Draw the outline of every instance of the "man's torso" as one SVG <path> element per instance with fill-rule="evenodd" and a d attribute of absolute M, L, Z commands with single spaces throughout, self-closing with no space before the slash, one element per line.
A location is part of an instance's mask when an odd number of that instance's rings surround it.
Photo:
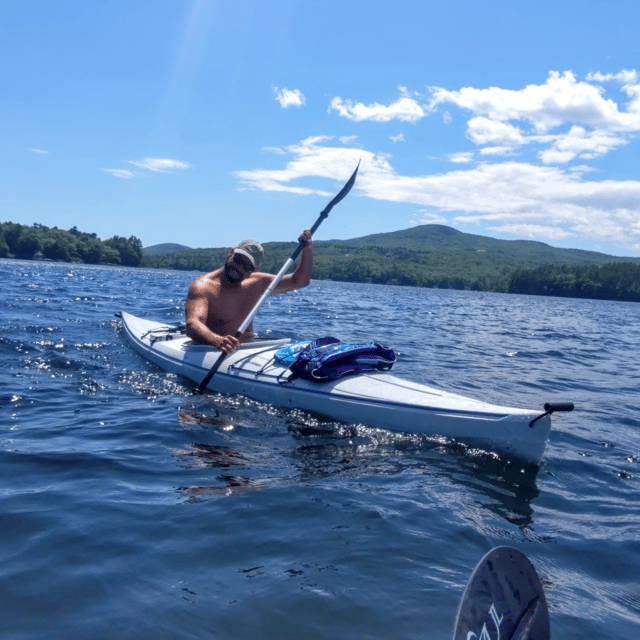
<path fill-rule="evenodd" d="M 231 287 L 225 287 L 222 282 L 222 275 L 217 271 L 201 277 L 198 282 L 207 297 L 208 307 L 208 315 L 206 323 L 211 330 L 220 335 L 235 335 L 239 327 L 251 311 L 268 285 L 264 280 L 264 274 L 256 273 L 248 277 L 237 286 Z M 252 333 L 251 326 L 246 333 Z"/>

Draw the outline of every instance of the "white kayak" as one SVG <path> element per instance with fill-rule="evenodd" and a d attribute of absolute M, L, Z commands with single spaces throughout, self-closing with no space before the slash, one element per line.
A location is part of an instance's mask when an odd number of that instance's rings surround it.
<path fill-rule="evenodd" d="M 225 358 L 206 388 L 224 394 L 241 394 L 256 400 L 277 406 L 303 409 L 340 421 L 393 431 L 444 437 L 489 450 L 502 452 L 538 465 L 543 455 L 551 427 L 550 413 L 557 410 L 571 410 L 573 405 L 545 405 L 545 412 L 493 405 L 406 380 L 385 372 L 362 373 L 323 383 L 313 382 L 300 378 L 284 383 L 288 369 L 274 360 L 274 355 L 288 340 L 260 340 L 245 344 Z M 137 352 L 166 371 L 183 376 L 199 384 L 219 357 L 220 350 L 192 342 L 177 326 L 151 321 L 123 312 L 116 314 L 122 318 L 127 337 Z"/>

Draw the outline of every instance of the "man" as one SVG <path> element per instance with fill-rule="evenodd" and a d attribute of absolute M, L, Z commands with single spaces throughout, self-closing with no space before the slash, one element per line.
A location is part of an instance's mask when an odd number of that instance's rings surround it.
<path fill-rule="evenodd" d="M 233 352 L 241 342 L 250 341 L 253 337 L 253 324 L 249 326 L 238 340 L 235 335 L 244 320 L 274 279 L 274 275 L 258 271 L 263 255 L 263 248 L 256 240 L 245 240 L 231 250 L 223 267 L 202 276 L 193 282 L 189 289 L 186 305 L 186 334 L 195 342 L 214 346 L 228 354 Z M 306 229 L 298 240 L 303 243 L 300 263 L 292 274 L 285 275 L 274 289 L 273 294 L 285 293 L 307 286 L 312 275 L 313 251 L 311 232 Z"/>

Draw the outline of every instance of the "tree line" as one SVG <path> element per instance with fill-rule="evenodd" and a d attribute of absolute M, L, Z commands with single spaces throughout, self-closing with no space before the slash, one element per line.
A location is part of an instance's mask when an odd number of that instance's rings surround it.
<path fill-rule="evenodd" d="M 452 289 L 634 301 L 640 301 L 640 265 L 630 262 L 617 262 L 583 265 L 560 265 L 548 264 L 533 268 L 524 268 L 507 256 L 494 256 L 489 253 L 467 250 L 438 250 L 390 249 L 382 247 L 360 247 L 336 246 L 328 242 L 316 242 L 314 250 L 314 279 Z M 203 249 L 144 256 L 141 266 L 200 271 L 209 271 L 223 265 L 230 249 Z M 271 273 L 277 272 L 296 246 L 291 243 L 267 243 L 265 247 L 265 260 L 261 269 Z"/>
<path fill-rule="evenodd" d="M 530 270 L 517 269 L 511 277 L 508 292 L 525 294 L 627 301 L 640 302 L 640 265 L 629 262 L 617 262 L 600 265 L 546 265 Z"/>
<path fill-rule="evenodd" d="M 81 262 L 93 264 L 109 264 L 129 266 L 139 266 L 143 257 L 142 241 L 133 236 L 128 238 L 116 236 L 103 241 L 94 233 L 83 233 L 75 227 L 67 231 L 55 227 L 51 228 L 37 223 L 30 226 L 7 222 L 0 224 L 0 257 L 9 257 L 25 259 L 41 259 L 71 262 Z"/>
<path fill-rule="evenodd" d="M 524 266 L 511 256 L 472 249 L 419 250 L 415 248 L 351 245 L 344 242 L 319 241 L 314 243 L 314 279 L 452 289 L 633 301 L 640 301 L 640 264 L 619 261 L 599 264 Z M 199 249 L 161 254 L 145 254 L 140 240 L 133 236 L 127 238 L 116 236 L 102 242 L 95 233 L 82 233 L 75 227 L 67 231 L 38 224 L 27 226 L 9 222 L 0 224 L 0 257 L 33 258 L 67 261 L 208 272 L 224 264 L 230 248 Z M 263 270 L 275 274 L 295 248 L 296 243 L 266 243 Z"/>
<path fill-rule="evenodd" d="M 337 245 L 327 241 L 314 242 L 314 279 L 354 282 L 493 291 L 505 290 L 508 283 L 508 276 L 518 264 L 507 259 L 499 259 L 482 252 L 449 250 L 439 251 L 422 251 L 411 249 L 391 249 L 380 247 L 365 247 Z M 224 263 L 230 248 L 217 249 L 199 249 L 161 254 L 145 254 L 141 266 L 159 268 L 210 271 Z M 265 258 L 261 268 L 269 273 L 276 273 L 295 248 L 296 243 L 265 243 Z"/>

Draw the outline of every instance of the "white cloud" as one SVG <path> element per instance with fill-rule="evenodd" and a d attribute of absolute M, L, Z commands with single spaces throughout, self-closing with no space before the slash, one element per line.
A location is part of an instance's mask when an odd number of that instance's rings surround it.
<path fill-rule="evenodd" d="M 629 136 L 640 131 L 640 86 L 637 72 L 633 70 L 612 74 L 591 73 L 587 77 L 587 81 L 578 81 L 572 72 L 551 72 L 543 85 L 529 85 L 520 90 L 510 90 L 493 87 L 487 89 L 463 88 L 458 91 L 450 91 L 440 88 L 431 88 L 432 98 L 428 110 L 444 104 L 454 104 L 472 114 L 467 124 L 467 135 L 477 146 L 488 145 L 480 151 L 484 155 L 514 154 L 523 145 L 538 146 L 538 155 L 545 164 L 564 164 L 577 158 L 590 159 L 603 155 L 628 142 Z M 630 100 L 623 111 L 612 99 L 604 97 L 604 89 L 600 84 L 612 81 L 620 82 Z"/>
<path fill-rule="evenodd" d="M 475 143 L 479 145 L 490 144 L 498 146 L 502 146 L 513 147 L 523 145 L 524 139 L 521 130 L 517 127 L 507 123 L 494 120 L 484 117 L 474 117 L 467 122 L 468 137 Z"/>
<path fill-rule="evenodd" d="M 544 164 L 565 164 L 576 159 L 591 159 L 603 155 L 628 142 L 630 137 L 640 131 L 640 85 L 637 70 L 625 70 L 615 74 L 590 73 L 582 82 L 570 71 L 561 73 L 552 70 L 544 83 L 537 85 L 532 84 L 518 90 L 495 87 L 485 88 L 466 87 L 453 91 L 438 87 L 430 87 L 431 99 L 426 100 L 404 87 L 400 87 L 400 98 L 387 106 L 379 103 L 365 104 L 336 97 L 331 102 L 329 110 L 356 122 L 367 120 L 378 122 L 397 120 L 416 122 L 444 105 L 454 105 L 468 113 L 467 137 L 481 148 L 480 153 L 485 156 L 512 155 L 521 152 L 524 146 L 532 147 Z M 630 100 L 623 108 L 605 95 L 604 83 L 618 82 Z M 453 120 L 448 110 L 442 115 L 445 125 Z"/>
<path fill-rule="evenodd" d="M 609 81 L 615 81 L 619 82 L 625 86 L 629 86 L 629 87 L 638 83 L 638 75 L 636 70 L 624 70 L 616 74 L 603 74 L 599 72 L 591 73 L 587 74 L 587 80 L 603 83 Z"/>
<path fill-rule="evenodd" d="M 49 152 L 45 150 L 34 148 L 30 150 L 33 152 L 33 153 L 45 155 L 49 154 Z"/>
<path fill-rule="evenodd" d="M 422 210 L 419 212 L 423 214 L 418 221 L 410 221 L 410 224 L 414 225 L 433 224 L 438 224 L 442 225 L 449 224 L 449 221 L 444 217 L 427 210 Z"/>
<path fill-rule="evenodd" d="M 358 136 L 354 135 L 350 136 L 343 136 L 339 138 L 339 141 L 343 144 L 347 145 L 348 144 L 355 143 L 356 140 Z"/>
<path fill-rule="evenodd" d="M 387 106 L 377 103 L 369 104 L 357 103 L 337 97 L 332 100 L 329 109 L 329 113 L 335 111 L 341 116 L 357 122 L 367 120 L 378 122 L 388 122 L 392 120 L 400 120 L 415 123 L 424 117 L 427 113 L 424 107 L 414 98 L 410 96 L 406 88 L 400 87 L 401 96 L 398 100 Z"/>
<path fill-rule="evenodd" d="M 514 236 L 523 237 L 534 239 L 544 238 L 550 240 L 557 240 L 572 236 L 574 234 L 558 227 L 530 224 L 521 224 L 515 223 L 489 227 L 490 230 L 514 235 Z"/>
<path fill-rule="evenodd" d="M 627 144 L 628 140 L 621 136 L 603 131 L 588 131 L 583 127 L 575 125 L 565 134 L 555 136 L 551 147 L 538 153 L 541 160 L 546 163 L 565 163 L 577 157 L 587 159 L 591 159 L 605 154 L 618 146 Z"/>
<path fill-rule="evenodd" d="M 351 165 L 356 166 L 360 153 L 360 149 L 349 149 L 333 147 L 318 147 L 319 144 L 325 143 L 331 140 L 331 136 L 317 136 L 303 140 L 297 145 L 292 145 L 286 149 L 287 153 L 295 155 L 295 159 L 289 162 L 284 170 L 255 170 L 239 171 L 235 173 L 248 189 L 255 189 L 265 191 L 287 192 L 303 195 L 315 194 L 325 196 L 331 196 L 331 191 L 294 186 L 289 183 L 301 177 L 306 177 L 310 176 L 342 180 L 345 173 Z M 323 149 L 323 153 L 318 153 L 318 148 Z"/>
<path fill-rule="evenodd" d="M 492 155 L 505 156 L 514 155 L 515 153 L 514 147 L 508 146 L 492 146 L 480 149 L 480 154 L 483 156 Z"/>
<path fill-rule="evenodd" d="M 142 160 L 135 161 L 133 160 L 127 161 L 135 166 L 155 172 L 164 172 L 176 169 L 187 169 L 191 167 L 190 163 L 177 160 L 162 158 L 145 158 Z"/>
<path fill-rule="evenodd" d="M 471 162 L 474 157 L 474 152 L 459 152 L 448 155 L 448 159 L 452 162 L 462 164 Z"/>
<path fill-rule="evenodd" d="M 282 108 L 287 108 L 292 106 L 299 107 L 305 105 L 306 99 L 299 89 L 291 90 L 284 88 L 280 90 L 277 87 L 273 89 L 276 93 L 276 99 L 280 104 Z"/>
<path fill-rule="evenodd" d="M 399 134 L 395 136 L 390 136 L 390 138 L 393 142 L 397 142 L 404 141 L 404 134 Z"/>
<path fill-rule="evenodd" d="M 429 208 L 433 215 L 449 213 L 450 224 L 490 221 L 501 228 L 530 230 L 541 227 L 548 237 L 559 238 L 563 234 L 615 241 L 626 247 L 640 242 L 640 180 L 588 180 L 586 167 L 575 167 L 571 170 L 522 162 L 483 163 L 477 166 L 433 175 L 402 176 L 392 167 L 390 156 L 359 149 L 328 146 L 331 138 L 317 136 L 285 149 L 292 157 L 284 169 L 244 171 L 237 174 L 249 188 L 271 191 L 286 191 L 303 194 L 316 193 L 329 196 L 333 190 L 326 192 L 291 184 L 307 177 L 319 177 L 344 182 L 361 157 L 362 161 L 355 193 L 363 197 L 390 202 L 410 203 Z"/>
<path fill-rule="evenodd" d="M 191 167 L 191 163 L 171 159 L 157 158 L 145 158 L 141 160 L 129 160 L 128 163 L 145 170 L 156 172 L 166 172 L 177 169 L 187 169 Z M 129 179 L 143 174 L 125 169 L 109 169 L 103 168 L 99 170 L 109 173 L 115 177 Z"/>
<path fill-rule="evenodd" d="M 135 174 L 129 170 L 117 169 L 102 169 L 100 170 L 108 173 L 115 177 L 126 179 L 132 178 Z"/>
<path fill-rule="evenodd" d="M 561 75 L 557 72 L 551 72 L 545 84 L 541 85 L 529 85 L 521 90 L 510 90 L 493 87 L 488 89 L 464 88 L 458 91 L 450 91 L 440 88 L 432 88 L 432 106 L 444 103 L 453 103 L 479 116 L 483 116 L 496 121 L 522 120 L 530 122 L 538 133 L 544 133 L 567 122 L 579 122 L 590 126 L 619 131 L 636 131 L 640 129 L 640 111 L 632 110 L 621 112 L 613 100 L 603 98 L 603 88 L 587 82 L 578 82 L 572 72 L 568 71 Z"/>
<path fill-rule="evenodd" d="M 261 151 L 266 152 L 275 153 L 279 155 L 284 155 L 287 153 L 284 149 L 277 147 L 263 147 Z"/>

